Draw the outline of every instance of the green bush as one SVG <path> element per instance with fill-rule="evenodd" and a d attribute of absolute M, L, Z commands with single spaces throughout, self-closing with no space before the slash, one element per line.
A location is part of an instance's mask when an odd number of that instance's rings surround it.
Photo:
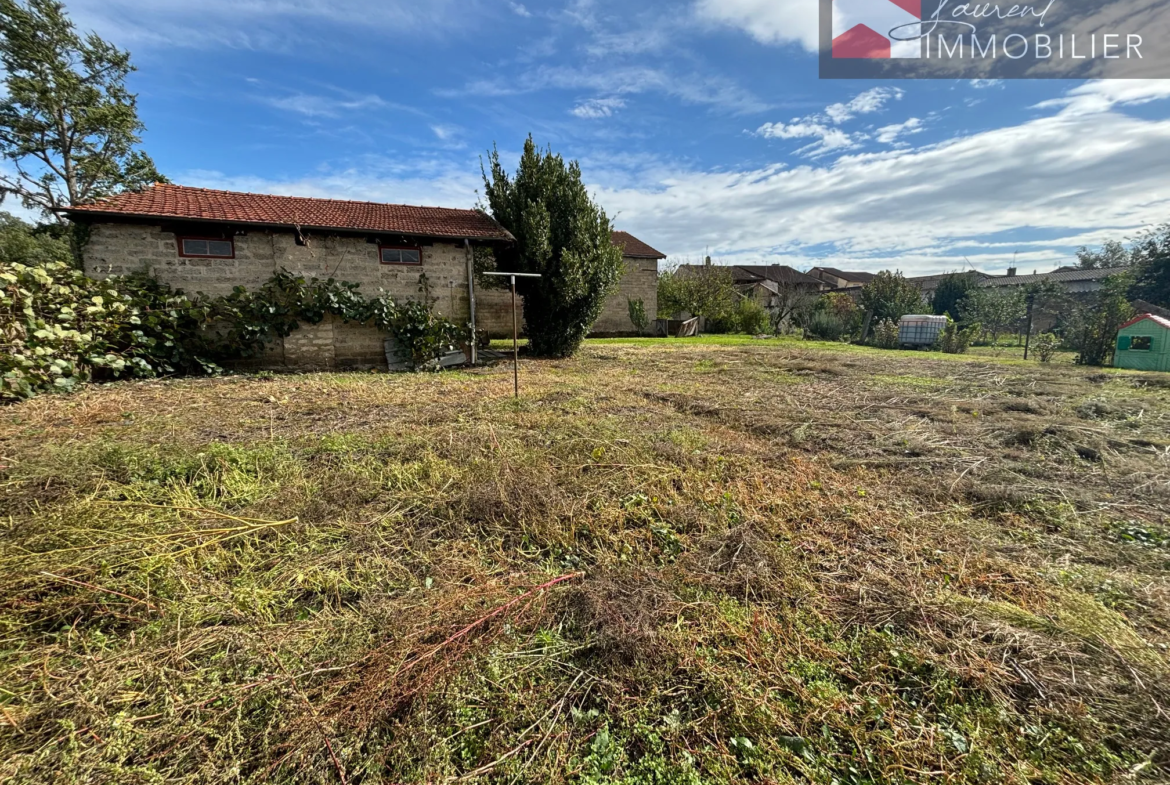
<path fill-rule="evenodd" d="M 819 340 L 832 341 L 839 341 L 850 336 L 852 332 L 851 325 L 842 317 L 830 310 L 820 310 L 814 312 L 805 328 L 808 335 Z"/>
<path fill-rule="evenodd" d="M 130 276 L 93 280 L 63 261 L 30 265 L 0 261 L 0 400 L 26 398 L 47 390 L 69 390 L 89 380 L 218 373 L 222 362 L 254 356 L 274 337 L 287 337 L 304 322 L 318 323 L 331 314 L 348 321 L 371 324 L 394 335 L 407 352 L 410 364 L 417 369 L 435 367 L 437 359 L 461 340 L 463 329 L 434 313 L 423 280 L 424 300 L 398 303 L 385 294 L 368 301 L 358 292 L 358 284 L 298 277 L 283 270 L 252 293 L 240 287 L 224 298 L 189 297 L 147 276 Z"/>
<path fill-rule="evenodd" d="M 736 309 L 735 316 L 738 328 L 738 332 L 750 335 L 759 335 L 772 332 L 772 324 L 767 310 L 753 299 L 746 298 L 741 300 Z"/>
<path fill-rule="evenodd" d="M 213 360 L 211 348 L 199 328 L 207 318 L 207 308 L 150 279 L 137 277 L 92 280 L 65 262 L 48 262 L 33 266 L 0 261 L 0 399 L 25 398 L 43 390 L 68 390 L 92 378 L 106 379 L 192 373 L 213 373 L 220 370 Z"/>
<path fill-rule="evenodd" d="M 1031 347 L 1036 354 L 1040 363 L 1049 363 L 1061 348 L 1061 340 L 1055 335 L 1051 333 L 1045 333 L 1038 336 L 1032 344 Z"/>
<path fill-rule="evenodd" d="M 872 341 L 873 345 L 879 348 L 888 349 L 895 349 L 899 347 L 899 328 L 898 323 L 891 319 L 886 319 L 879 322 L 874 329 Z"/>
<path fill-rule="evenodd" d="M 630 320 L 640 336 L 646 332 L 649 322 L 644 301 L 640 298 L 636 299 L 628 298 L 628 311 Z"/>
<path fill-rule="evenodd" d="M 965 353 L 982 332 L 982 325 L 978 323 L 972 324 L 961 330 L 955 321 L 948 316 L 946 327 L 936 342 L 936 347 L 944 353 L 953 354 L 961 354 Z"/>

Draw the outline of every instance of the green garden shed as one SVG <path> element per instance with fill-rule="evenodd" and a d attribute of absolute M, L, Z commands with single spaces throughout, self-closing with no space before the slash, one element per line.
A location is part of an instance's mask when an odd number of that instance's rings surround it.
<path fill-rule="evenodd" d="M 1170 320 L 1150 314 L 1144 314 L 1133 319 L 1121 327 L 1118 334 L 1114 365 L 1119 368 L 1153 371 L 1170 371 Z"/>

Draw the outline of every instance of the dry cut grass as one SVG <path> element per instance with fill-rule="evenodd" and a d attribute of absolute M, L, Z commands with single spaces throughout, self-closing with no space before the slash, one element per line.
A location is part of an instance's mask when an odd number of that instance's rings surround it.
<path fill-rule="evenodd" d="M 525 362 L 522 400 L 513 401 L 508 367 L 428 376 L 333 374 L 122 384 L 0 410 L 0 780 L 16 783 L 545 782 L 1092 783 L 1163 779 L 1170 764 L 1170 434 L 1170 389 L 1159 377 L 784 344 L 662 346 L 593 344 L 571 362 Z"/>

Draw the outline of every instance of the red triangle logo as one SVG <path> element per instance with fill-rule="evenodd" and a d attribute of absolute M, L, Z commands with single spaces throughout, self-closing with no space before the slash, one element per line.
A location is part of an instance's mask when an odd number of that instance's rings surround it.
<path fill-rule="evenodd" d="M 837 59 L 889 59 L 891 55 L 891 43 L 889 39 L 863 24 L 858 24 L 833 40 L 832 49 L 832 58 Z"/>

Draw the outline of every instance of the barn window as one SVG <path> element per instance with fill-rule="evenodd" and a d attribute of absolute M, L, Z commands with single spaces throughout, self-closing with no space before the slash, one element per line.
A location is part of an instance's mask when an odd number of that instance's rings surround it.
<path fill-rule="evenodd" d="M 1130 347 L 1131 351 L 1152 351 L 1152 336 L 1134 336 L 1131 338 Z"/>
<path fill-rule="evenodd" d="M 185 257 L 222 258 L 234 258 L 234 243 L 232 239 L 184 237 L 180 239 L 179 255 Z"/>
<path fill-rule="evenodd" d="M 392 264 L 415 265 L 421 264 L 421 251 L 419 247 L 405 246 L 394 246 L 380 245 L 380 259 L 382 264 Z"/>

